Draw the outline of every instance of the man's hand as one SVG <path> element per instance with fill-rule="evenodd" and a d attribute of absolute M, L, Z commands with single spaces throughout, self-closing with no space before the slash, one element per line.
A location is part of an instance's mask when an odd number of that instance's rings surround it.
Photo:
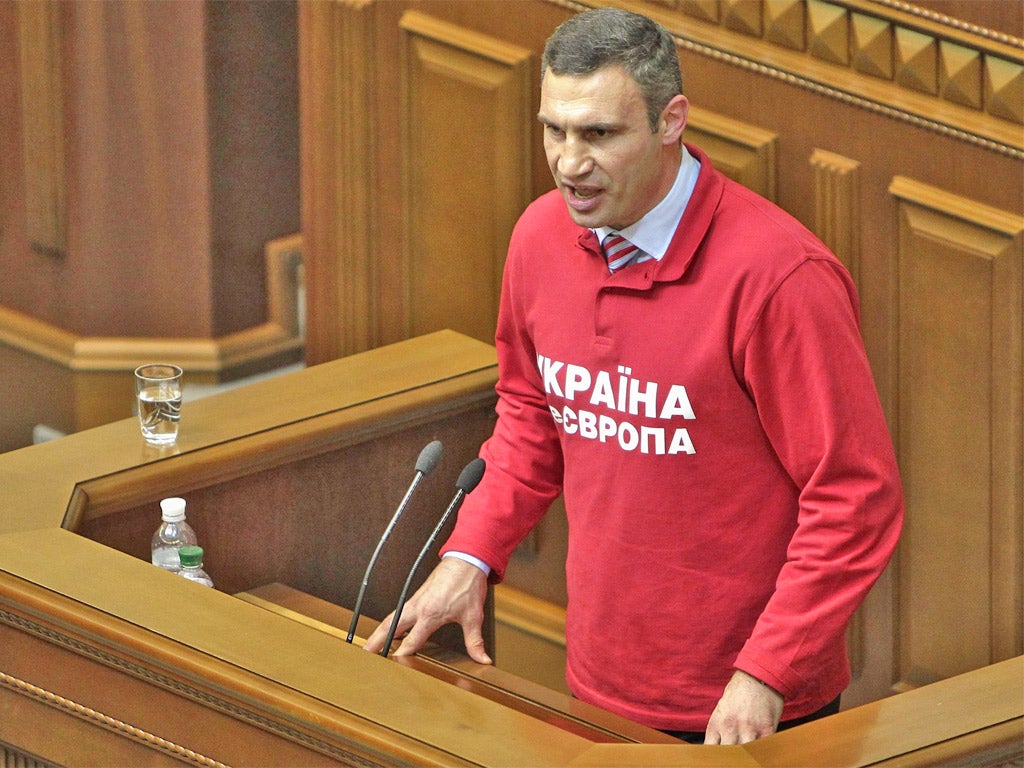
<path fill-rule="evenodd" d="M 405 636 L 394 656 L 409 656 L 414 654 L 424 645 L 435 630 L 444 625 L 453 622 L 461 625 L 468 655 L 476 662 L 484 664 L 493 663 L 486 652 L 482 635 L 483 612 L 487 589 L 487 578 L 483 571 L 474 565 L 455 558 L 446 558 L 441 561 L 417 592 L 407 601 L 396 629 L 396 637 Z M 366 641 L 364 649 L 377 654 L 383 649 L 394 613 L 388 615 Z"/>
<path fill-rule="evenodd" d="M 747 673 L 737 670 L 728 684 L 711 717 L 706 730 L 705 744 L 716 745 L 730 745 L 746 743 L 771 734 L 776 731 L 782 713 L 784 700 L 778 692 Z"/>

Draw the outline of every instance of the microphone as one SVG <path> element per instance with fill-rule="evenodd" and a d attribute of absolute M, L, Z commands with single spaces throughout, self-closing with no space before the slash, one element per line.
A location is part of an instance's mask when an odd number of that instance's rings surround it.
<path fill-rule="evenodd" d="M 365 572 L 354 609 L 346 641 L 351 644 L 355 634 L 357 624 L 361 614 L 361 608 L 371 573 L 383 548 L 398 520 L 407 506 L 414 492 L 424 477 L 429 474 L 437 466 L 443 451 L 441 441 L 435 440 L 423 448 L 417 460 L 415 467 L 415 475 L 404 497 L 400 503 L 376 546 Z"/>
<path fill-rule="evenodd" d="M 462 504 L 464 499 L 478 484 L 482 478 L 486 467 L 485 461 L 478 457 L 465 466 L 456 482 L 457 492 L 416 559 L 409 573 L 398 601 L 385 643 L 381 652 L 382 656 L 387 657 L 405 604 L 410 586 L 418 567 L 439 534 L 452 512 L 457 510 Z"/>

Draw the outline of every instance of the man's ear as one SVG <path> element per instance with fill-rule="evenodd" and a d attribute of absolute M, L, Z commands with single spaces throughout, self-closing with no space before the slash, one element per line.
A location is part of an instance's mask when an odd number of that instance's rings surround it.
<path fill-rule="evenodd" d="M 687 98 L 682 95 L 677 95 L 670 101 L 662 111 L 659 126 L 664 144 L 674 144 L 679 142 L 687 121 L 689 105 Z"/>

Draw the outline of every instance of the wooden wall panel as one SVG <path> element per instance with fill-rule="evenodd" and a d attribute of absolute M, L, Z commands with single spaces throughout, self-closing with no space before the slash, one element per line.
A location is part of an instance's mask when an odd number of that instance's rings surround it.
<path fill-rule="evenodd" d="M 1020 645 L 1021 460 L 1022 406 L 1020 389 L 1023 219 L 901 177 L 891 185 L 899 216 L 899 387 L 898 446 L 903 465 L 908 511 L 899 564 L 899 685 L 913 685 L 983 666 Z"/>
<path fill-rule="evenodd" d="M 777 199 L 776 147 L 778 138 L 776 134 L 752 124 L 732 119 L 705 109 L 691 105 L 685 133 L 685 140 L 698 146 L 708 155 L 716 169 L 773 202 Z"/>
<path fill-rule="evenodd" d="M 30 248 L 37 253 L 58 257 L 66 255 L 67 241 L 67 194 L 65 174 L 64 97 L 62 76 L 61 31 L 58 6 L 51 2 L 18 3 L 23 151 L 25 183 L 26 229 Z"/>
<path fill-rule="evenodd" d="M 512 226 L 529 200 L 531 186 L 530 128 L 533 123 L 531 91 L 530 51 L 411 10 L 401 18 L 404 65 L 402 88 L 403 181 L 407 219 L 405 270 L 408 295 L 406 334 L 418 335 L 447 327 L 482 340 L 493 340 L 502 270 Z"/>

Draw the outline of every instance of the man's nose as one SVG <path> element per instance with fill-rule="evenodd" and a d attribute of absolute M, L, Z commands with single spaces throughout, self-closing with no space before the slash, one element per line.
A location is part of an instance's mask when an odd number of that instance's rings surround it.
<path fill-rule="evenodd" d="M 567 138 L 563 144 L 558 163 L 558 170 L 561 176 L 568 178 L 578 178 L 587 174 L 593 169 L 593 163 L 586 142 L 573 138 Z"/>

